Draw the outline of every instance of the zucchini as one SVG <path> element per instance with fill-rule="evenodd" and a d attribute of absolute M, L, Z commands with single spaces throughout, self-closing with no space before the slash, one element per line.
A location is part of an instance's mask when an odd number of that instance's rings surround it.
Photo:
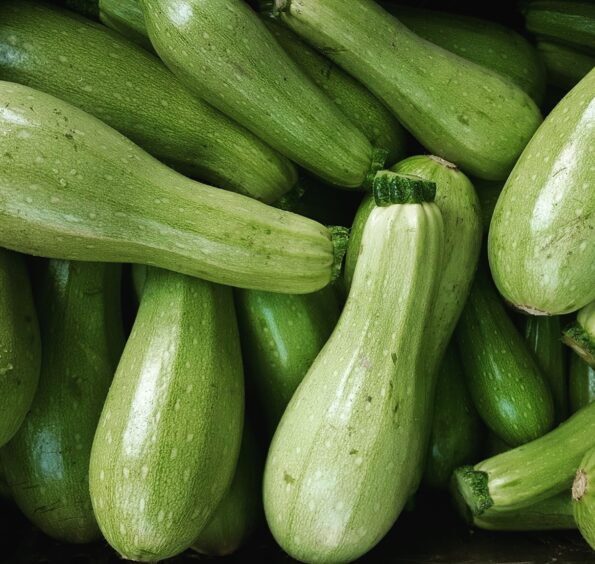
<path fill-rule="evenodd" d="M 2 409 L 0 409 L 0 446 L 6 444 L 17 432 L 30 408 L 38 386 L 41 357 L 41 348 L 38 322 L 24 257 L 0 247 L 0 396 L 2 400 Z"/>
<path fill-rule="evenodd" d="M 570 398 L 570 408 L 573 413 L 590 403 L 595 401 L 595 369 L 582 360 L 578 355 L 571 353 L 570 370 L 569 384 L 570 390 L 569 396 Z"/>
<path fill-rule="evenodd" d="M 231 289 L 163 270 L 150 268 L 133 330 L 126 345 L 103 409 L 93 444 L 89 469 L 90 491 L 95 514 L 104 537 L 119 554 L 128 559 L 151 562 L 174 556 L 188 548 L 211 519 L 231 483 L 238 458 L 242 431 L 244 402 L 242 363 Z"/>
<path fill-rule="evenodd" d="M 102 23 L 130 40 L 140 45 L 146 49 L 152 51 L 152 46 L 147 34 L 140 0 L 99 0 L 99 18 Z"/>
<path fill-rule="evenodd" d="M 506 512 L 528 507 L 561 492 L 570 490 L 575 473 L 584 454 L 595 445 L 595 402 L 580 410 L 559 426 L 545 435 L 531 442 L 485 460 L 472 467 L 468 466 L 457 469 L 453 477 L 453 488 L 458 506 L 464 514 L 481 515 L 489 516 L 495 513 Z"/>
<path fill-rule="evenodd" d="M 535 49 L 525 38 L 510 28 L 494 22 L 470 16 L 395 4 L 386 3 L 384 7 L 417 35 L 445 49 L 510 79 L 531 96 L 539 105 L 543 98 L 545 87 L 545 77 L 544 66 Z"/>
<path fill-rule="evenodd" d="M 568 345 L 586 362 L 591 366 L 595 368 L 595 300 L 581 309 L 578 313 L 576 321 L 564 330 L 563 341 Z"/>
<path fill-rule="evenodd" d="M 595 56 L 581 52 L 573 48 L 546 41 L 538 41 L 537 46 L 538 50 L 547 70 L 547 75 L 548 83 L 561 89 L 566 92 L 575 86 L 595 65 Z"/>
<path fill-rule="evenodd" d="M 333 330 L 340 315 L 340 304 L 335 288 L 330 286 L 316 293 L 301 295 L 295 295 L 243 290 L 236 291 L 236 305 L 248 372 L 255 387 L 259 404 L 265 415 L 269 429 L 274 431 L 290 399 Z"/>
<path fill-rule="evenodd" d="M 434 203 L 397 203 L 386 207 L 375 207 L 368 217 L 361 241 L 361 250 L 346 305 L 334 331 L 292 398 L 278 426 L 268 453 L 264 478 L 264 505 L 268 524 L 276 540 L 292 557 L 305 562 L 348 562 L 356 559 L 376 545 L 394 523 L 408 499 L 419 463 L 417 452 L 425 446 L 417 430 L 425 388 L 419 384 L 425 358 L 425 330 L 437 288 L 442 260 L 442 217 Z M 376 191 L 377 201 L 384 201 Z"/>
<path fill-rule="evenodd" d="M 39 388 L 29 412 L 19 432 L 1 451 L 2 461 L 14 500 L 23 513 L 46 534 L 58 540 L 74 543 L 83 543 L 99 540 L 100 534 L 92 509 L 89 493 L 88 470 L 91 447 L 99 418 L 124 342 L 120 300 L 120 265 L 110 264 L 49 261 L 42 278 L 38 302 L 43 350 Z"/>
<path fill-rule="evenodd" d="M 150 264 L 221 283 L 270 291 L 305 293 L 316 291 L 328 284 L 333 274 L 333 244 L 330 230 L 311 220 L 272 208 L 244 196 L 220 190 L 189 180 L 164 166 L 105 124 L 76 108 L 51 96 L 17 84 L 0 82 L 0 97 L 3 101 L 0 117 L 0 127 L 3 132 L 3 151 L 10 156 L 0 160 L 0 245 L 31 254 L 63 259 Z"/>
<path fill-rule="evenodd" d="M 0 3 L 0 72 L 3 80 L 21 83 L 56 96 L 94 115 L 119 131 L 156 157 L 184 173 L 220 187 L 242 193 L 266 202 L 274 202 L 296 183 L 297 174 L 294 166 L 248 131 L 187 91 L 156 57 L 97 23 L 77 17 L 64 11 L 25 0 L 10 0 Z"/>
<path fill-rule="evenodd" d="M 577 471 L 574 483 L 572 488 L 573 512 L 578 528 L 581 533 L 590 546 L 595 550 L 595 449 L 592 449 L 586 453 Z"/>
<path fill-rule="evenodd" d="M 361 187 L 383 165 L 386 155 L 385 147 L 373 148 L 366 138 L 325 94 L 306 76 L 277 42 L 257 15 L 241 0 L 141 0 L 148 34 L 159 56 L 189 89 L 254 133 L 280 152 L 313 173 L 334 184 L 349 188 Z"/>
<path fill-rule="evenodd" d="M 463 363 L 466 380 L 474 402 L 482 419 L 491 430 L 509 445 L 516 446 L 533 440 L 549 431 L 554 423 L 554 408 L 552 394 L 528 346 L 508 316 L 486 273 L 480 268 L 457 329 L 456 334 Z"/>
<path fill-rule="evenodd" d="M 366 86 L 388 107 L 405 127 L 431 152 L 451 161 L 470 173 L 483 178 L 496 180 L 505 178 L 541 121 L 539 110 L 528 94 L 506 78 L 430 43 L 415 34 L 372 0 L 274 0 L 277 10 L 283 22 Z"/>
<path fill-rule="evenodd" d="M 61 6 L 78 13 L 88 18 L 97 20 L 99 16 L 99 8 L 97 0 L 50 0 L 51 3 Z"/>
<path fill-rule="evenodd" d="M 490 430 L 487 434 L 485 445 L 485 456 L 490 457 L 494 456 L 512 449 L 513 448 L 492 432 Z"/>
<path fill-rule="evenodd" d="M 199 553 L 214 556 L 225 556 L 233 553 L 240 548 L 250 536 L 256 527 L 261 516 L 261 490 L 262 468 L 255 437 L 251 429 L 245 425 L 238 463 L 232 483 L 208 525 L 201 532 L 192 545 L 192 549 Z"/>
<path fill-rule="evenodd" d="M 524 334 L 530 349 L 533 353 L 536 361 L 552 392 L 556 420 L 560 422 L 566 419 L 568 412 L 568 383 L 566 371 L 566 363 L 565 352 L 560 338 L 561 330 L 559 317 L 529 316 L 526 321 Z"/>
<path fill-rule="evenodd" d="M 595 193 L 593 189 L 592 160 L 591 151 L 595 143 L 595 129 L 592 116 L 595 99 L 595 68 L 570 91 L 549 115 L 524 151 L 507 181 L 495 208 L 489 232 L 488 247 L 489 259 L 493 277 L 500 292 L 515 307 L 533 315 L 559 315 L 576 311 L 595 299 L 595 286 L 593 282 L 595 271 Z"/>
<path fill-rule="evenodd" d="M 503 182 L 499 181 L 487 181 L 479 179 L 473 179 L 473 183 L 476 189 L 480 205 L 482 217 L 482 222 L 484 233 L 488 233 L 489 227 L 497 201 L 503 189 Z"/>
<path fill-rule="evenodd" d="M 447 349 L 439 369 L 436 388 L 436 395 L 428 455 L 425 469 L 424 482 L 430 487 L 440 489 L 446 488 L 455 469 L 464 464 L 470 464 L 479 459 L 482 425 L 467 389 L 459 355 L 452 344 Z"/>

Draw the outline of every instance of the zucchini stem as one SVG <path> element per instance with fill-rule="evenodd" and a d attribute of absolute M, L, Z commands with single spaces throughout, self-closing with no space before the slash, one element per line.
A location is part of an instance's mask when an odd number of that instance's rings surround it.
<path fill-rule="evenodd" d="M 377 207 L 386 207 L 395 204 L 417 204 L 434 201 L 436 192 L 436 186 L 435 182 L 425 180 L 419 176 L 408 174 L 396 173 L 388 170 L 384 170 L 377 173 L 374 178 L 372 185 L 372 190 Z"/>
<path fill-rule="evenodd" d="M 329 226 L 328 228 L 330 232 L 334 251 L 334 260 L 332 268 L 331 283 L 335 281 L 341 274 L 344 257 L 347 251 L 349 240 L 349 229 L 341 226 Z"/>
<path fill-rule="evenodd" d="M 453 489 L 458 507 L 464 517 L 468 517 L 470 511 L 473 516 L 479 516 L 495 504 L 492 499 L 489 492 L 488 473 L 476 470 L 471 466 L 464 466 L 457 469 L 453 475 Z"/>
<path fill-rule="evenodd" d="M 583 468 L 577 470 L 576 476 L 572 488 L 572 496 L 574 501 L 580 501 L 586 493 L 588 489 L 588 478 L 587 474 Z"/>

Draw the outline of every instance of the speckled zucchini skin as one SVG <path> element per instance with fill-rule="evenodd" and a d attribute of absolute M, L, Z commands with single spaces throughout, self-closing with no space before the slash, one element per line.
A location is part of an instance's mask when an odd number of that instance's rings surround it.
<path fill-rule="evenodd" d="M 80 543 L 95 541 L 101 537 L 93 512 L 89 492 L 88 470 L 91 447 L 101 411 L 124 344 L 120 298 L 120 265 L 85 262 L 50 261 L 42 277 L 38 301 L 43 350 L 39 388 L 27 417 L 17 434 L 1 451 L 1 457 L 13 498 L 22 512 L 47 535 L 62 541 Z"/>
<path fill-rule="evenodd" d="M 125 37 L 149 50 L 153 51 L 151 43 L 147 35 L 142 8 L 140 4 L 140 0 L 99 0 L 99 19 L 105 25 L 116 31 Z"/>
<path fill-rule="evenodd" d="M 244 400 L 242 362 L 231 289 L 159 269 L 150 269 L 137 316 L 103 409 L 93 444 L 89 473 L 91 497 L 95 514 L 103 535 L 115 550 L 127 559 L 151 562 L 174 556 L 189 547 L 212 517 L 232 481 L 240 448 L 243 420 Z"/>
<path fill-rule="evenodd" d="M 38 321 L 24 257 L 0 247 L 0 405 L 0 446 L 6 444 L 14 435 L 21 425 L 31 405 L 38 386 L 41 357 L 41 347 Z"/>
<path fill-rule="evenodd" d="M 595 299 L 595 198 L 592 150 L 595 145 L 595 123 L 593 119 L 595 104 L 595 68 L 570 91 L 549 115 L 524 151 L 507 181 L 495 208 L 489 232 L 488 249 L 491 271 L 500 292 L 513 306 L 535 315 L 558 315 L 576 311 Z"/>
<path fill-rule="evenodd" d="M 228 285 L 291 293 L 307 293 L 321 289 L 329 283 L 333 274 L 334 250 L 331 231 L 314 221 L 267 206 L 250 198 L 191 181 L 161 164 L 120 134 L 92 116 L 52 96 L 15 83 L 0 82 L 0 97 L 3 101 L 0 123 L 3 133 L 3 151 L 11 156 L 0 160 L 0 245 L 29 254 L 61 259 L 150 264 Z"/>
<path fill-rule="evenodd" d="M 572 490 L 573 498 L 573 514 L 579 530 L 591 547 L 595 550 L 595 449 L 591 449 L 585 455 L 578 468 Z"/>
<path fill-rule="evenodd" d="M 119 131 L 159 159 L 185 173 L 214 185 L 248 195 L 266 202 L 273 202 L 294 186 L 297 179 L 295 166 L 248 131 L 200 99 L 192 96 L 156 57 L 99 24 L 59 9 L 25 0 L 9 0 L 0 4 L 0 76 L 5 80 L 21 83 L 56 96 L 94 115 Z"/>
<path fill-rule="evenodd" d="M 569 389 L 570 409 L 572 414 L 595 400 L 595 368 L 590 366 L 574 353 L 571 353 L 569 380 Z"/>

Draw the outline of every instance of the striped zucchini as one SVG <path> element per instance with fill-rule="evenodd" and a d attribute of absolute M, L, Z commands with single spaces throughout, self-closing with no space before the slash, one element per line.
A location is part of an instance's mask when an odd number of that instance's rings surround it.
<path fill-rule="evenodd" d="M 547 78 L 549 83 L 562 89 L 566 92 L 575 86 L 595 65 L 595 56 L 584 53 L 574 48 L 546 41 L 538 41 L 537 46 L 538 50 L 547 70 Z"/>
<path fill-rule="evenodd" d="M 416 35 L 372 0 L 275 0 L 275 5 L 283 22 L 365 85 L 392 110 L 401 123 L 431 152 L 451 161 L 470 173 L 486 179 L 505 179 L 541 121 L 539 110 L 528 94 L 506 78 L 430 43 Z"/>
<path fill-rule="evenodd" d="M 137 316 L 103 409 L 93 444 L 89 470 L 90 490 L 93 507 L 101 531 L 111 546 L 127 559 L 151 562 L 171 557 L 188 548 L 211 519 L 232 481 L 240 447 L 243 419 L 244 399 L 241 355 L 231 289 L 160 269 L 150 269 Z"/>
<path fill-rule="evenodd" d="M 61 10 L 26 0 L 10 0 L 0 3 L 0 74 L 3 80 L 21 83 L 56 96 L 94 115 L 121 132 L 147 151 L 180 171 L 220 187 L 242 193 L 266 202 L 273 202 L 292 188 L 298 178 L 294 166 L 248 131 L 187 91 L 157 58 L 101 25 Z"/>
<path fill-rule="evenodd" d="M 90 452 L 98 421 L 124 342 L 120 302 L 120 265 L 50 261 L 42 278 L 38 302 L 43 350 L 39 388 L 29 412 L 19 432 L 1 451 L 2 461 L 14 500 L 23 513 L 47 535 L 66 542 L 83 543 L 98 540 L 101 536 L 91 507 L 88 476 Z"/>
<path fill-rule="evenodd" d="M 569 382 L 570 386 L 569 396 L 570 400 L 570 409 L 572 414 L 590 403 L 595 401 L 595 369 L 582 360 L 578 355 L 571 353 Z"/>
<path fill-rule="evenodd" d="M 99 19 L 103 24 L 145 48 L 152 51 L 152 46 L 147 34 L 140 0 L 99 0 Z"/>
<path fill-rule="evenodd" d="M 488 251 L 492 274 L 500 292 L 516 308 L 535 315 L 559 315 L 576 311 L 595 299 L 595 192 L 593 188 L 592 149 L 595 144 L 595 127 L 593 117 L 595 102 L 595 68 L 570 91 L 549 115 L 520 157 L 496 205 L 489 232 Z"/>
<path fill-rule="evenodd" d="M 38 386 L 41 356 L 41 348 L 38 322 L 24 257 L 0 247 L 0 396 L 1 400 L 0 417 L 0 446 L 6 444 L 17 432 L 30 408 Z"/>
<path fill-rule="evenodd" d="M 328 284 L 333 274 L 334 251 L 331 231 L 314 221 L 267 206 L 244 196 L 216 189 L 187 179 L 158 162 L 114 130 L 88 114 L 51 96 L 17 84 L 0 81 L 0 97 L 3 101 L 0 117 L 4 153 L 10 155 L 0 160 L 0 245 L 31 254 L 63 259 L 150 264 L 221 283 L 270 291 L 293 293 L 307 293 L 318 290 Z"/>
<path fill-rule="evenodd" d="M 595 449 L 592 449 L 586 453 L 577 471 L 574 483 L 572 488 L 573 508 L 573 513 L 578 527 L 581 533 L 590 546 L 595 550 Z"/>
<path fill-rule="evenodd" d="M 591 366 L 595 368 L 595 300 L 578 311 L 576 322 L 572 324 L 564 330 L 563 340 L 568 345 L 586 362 Z"/>

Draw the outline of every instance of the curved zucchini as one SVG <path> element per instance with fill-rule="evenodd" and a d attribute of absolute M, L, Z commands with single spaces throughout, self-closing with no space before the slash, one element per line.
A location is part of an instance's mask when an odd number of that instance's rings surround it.
<path fill-rule="evenodd" d="M 76 108 L 51 96 L 17 84 L 0 82 L 0 97 L 4 101 L 0 113 L 0 126 L 3 131 L 3 150 L 11 156 L 0 160 L 0 245 L 31 254 L 63 259 L 150 264 L 221 283 L 263 290 L 293 293 L 308 293 L 325 287 L 332 279 L 334 254 L 331 231 L 314 221 L 267 206 L 250 198 L 210 187 L 187 179 L 164 166 L 105 124 Z"/>
<path fill-rule="evenodd" d="M 513 30 L 494 22 L 470 16 L 395 4 L 386 3 L 384 7 L 417 35 L 441 47 L 510 79 L 531 96 L 539 105 L 543 98 L 545 87 L 545 77 L 544 66 L 534 48 L 525 38 Z"/>
<path fill-rule="evenodd" d="M 572 414 L 590 403 L 595 401 L 595 369 L 582 360 L 578 355 L 571 353 L 569 382 L 570 391 L 569 395 L 570 399 L 570 407 Z"/>
<path fill-rule="evenodd" d="M 425 356 L 425 328 L 434 301 L 442 259 L 442 218 L 437 205 L 428 203 L 405 203 L 373 208 L 367 220 L 361 242 L 361 251 L 346 305 L 334 331 L 292 398 L 278 426 L 269 451 L 264 475 L 264 502 L 267 521 L 275 539 L 292 557 L 307 562 L 350 562 L 371 549 L 393 525 L 408 499 L 419 463 L 417 452 L 425 446 L 417 430 L 425 389 L 419 383 Z"/>
<path fill-rule="evenodd" d="M 506 177 L 541 121 L 539 110 L 528 94 L 506 78 L 443 49 L 421 38 L 371 0 L 274 0 L 282 21 L 370 89 L 394 114 L 405 127 L 431 152 L 451 161 L 470 173 L 482 178 L 498 180 Z"/>
<path fill-rule="evenodd" d="M 593 282 L 595 271 L 595 193 L 593 189 L 592 148 L 595 144 L 595 128 L 593 124 L 593 109 L 595 102 L 595 68 L 581 82 L 570 91 L 549 115 L 524 151 L 507 181 L 495 209 L 489 232 L 488 249 L 491 270 L 498 289 L 513 306 L 528 313 L 538 315 L 559 315 L 576 311 L 595 299 L 595 286 Z"/>
<path fill-rule="evenodd" d="M 577 469 L 584 453 L 595 446 L 595 402 L 583 408 L 551 432 L 531 442 L 485 460 L 472 467 L 462 467 L 456 470 L 453 479 L 453 490 L 460 510 L 465 514 L 488 516 L 528 507 L 563 491 L 569 491 Z"/>
<path fill-rule="evenodd" d="M 112 547 L 127 559 L 151 562 L 174 556 L 189 547 L 212 517 L 232 481 L 240 447 L 243 420 L 244 398 L 241 355 L 231 289 L 167 271 L 150 268 L 137 316 L 103 409 L 93 444 L 89 470 L 90 492 L 96 518 L 103 534 Z"/>
<path fill-rule="evenodd" d="M 187 91 L 156 57 L 102 26 L 58 9 L 24 0 L 10 0 L 0 3 L 0 74 L 3 80 L 18 82 L 58 97 L 94 115 L 122 133 L 147 151 L 180 171 L 220 187 L 242 193 L 266 202 L 274 202 L 291 188 L 297 180 L 296 168 L 285 158 L 266 145 L 254 135 Z"/>
<path fill-rule="evenodd" d="M 479 179 L 473 179 L 480 205 L 482 217 L 482 222 L 484 233 L 488 233 L 490 224 L 496 204 L 504 186 L 503 182 L 499 181 L 487 181 Z"/>
<path fill-rule="evenodd" d="M 340 303 L 334 287 L 330 286 L 316 293 L 301 295 L 294 295 L 242 290 L 236 292 L 236 305 L 247 366 L 252 381 L 256 387 L 259 403 L 264 412 L 271 432 L 275 429 L 290 399 L 330 335 L 340 315 Z"/>
<path fill-rule="evenodd" d="M 566 92 L 575 86 L 595 65 L 595 57 L 572 48 L 562 45 L 545 41 L 538 41 L 537 46 L 538 50 L 547 70 L 547 78 L 549 83 L 561 89 Z"/>
<path fill-rule="evenodd" d="M 548 317 L 544 316 L 529 316 L 526 321 L 524 334 L 530 349 L 534 354 L 535 359 L 552 392 L 556 420 L 560 422 L 566 419 L 568 412 L 568 381 L 566 371 L 566 358 L 565 351 L 560 338 L 561 333 L 560 318 L 555 316 Z"/>
<path fill-rule="evenodd" d="M 329 182 L 348 188 L 359 188 L 384 164 L 386 153 L 383 146 L 375 150 L 365 137 L 326 95 L 315 86 L 277 42 L 257 15 L 241 0 L 141 0 L 149 37 L 160 57 L 188 88 L 294 161 Z"/>
<path fill-rule="evenodd" d="M 83 543 L 99 540 L 100 532 L 93 514 L 89 492 L 88 470 L 91 447 L 99 418 L 124 342 L 120 302 L 120 265 L 59 261 L 49 261 L 39 292 L 40 322 L 43 351 L 39 389 L 21 429 L 2 451 L 2 460 L 14 499 L 21 511 L 47 535 L 66 542 Z"/>
<path fill-rule="evenodd" d="M 465 383 L 463 371 L 458 353 L 452 344 L 447 349 L 441 363 L 437 379 L 433 420 L 428 453 L 425 470 L 424 481 L 429 487 L 441 489 L 448 487 L 453 471 L 462 464 L 470 464 L 479 459 L 482 425 Z"/>
<path fill-rule="evenodd" d="M 580 310 L 578 313 L 576 322 L 564 330 L 563 341 L 568 345 L 586 362 L 591 366 L 595 368 L 595 300 Z"/>
<path fill-rule="evenodd" d="M 6 444 L 17 432 L 30 408 L 38 386 L 41 357 L 41 349 L 39 327 L 24 257 L 0 247 L 0 396 L 2 404 L 0 411 L 0 446 Z"/>
<path fill-rule="evenodd" d="M 574 517 L 579 530 L 591 547 L 595 550 L 595 448 L 587 452 L 582 460 L 578 470 L 572 487 L 573 511 Z"/>
<path fill-rule="evenodd" d="M 132 41 L 151 51 L 153 50 L 151 43 L 147 36 L 142 9 L 140 4 L 140 0 L 99 0 L 99 18 L 102 23 Z"/>

